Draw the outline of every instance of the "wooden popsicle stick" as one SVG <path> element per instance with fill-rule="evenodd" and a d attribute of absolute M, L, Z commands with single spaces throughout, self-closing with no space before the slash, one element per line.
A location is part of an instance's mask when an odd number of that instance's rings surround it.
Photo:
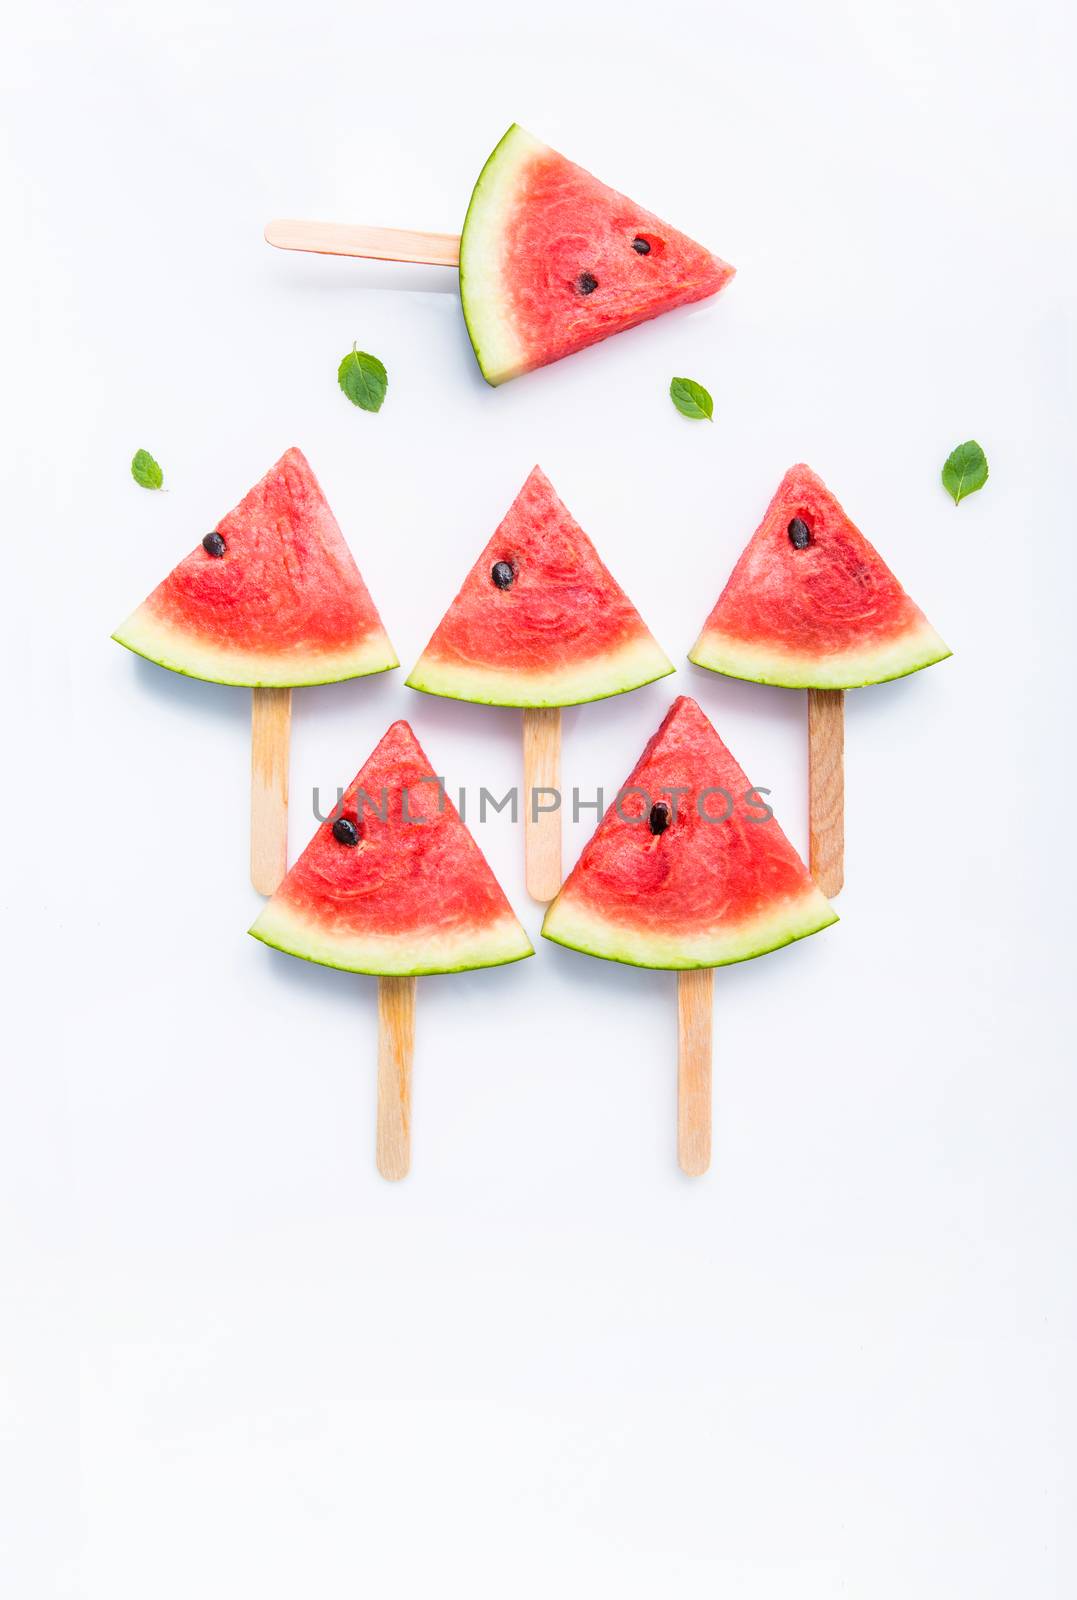
<path fill-rule="evenodd" d="M 562 874 L 561 849 L 560 780 L 561 714 L 559 707 L 523 709 L 523 726 L 525 853 L 525 876 L 528 893 L 538 902 L 545 903 L 553 899 L 561 888 Z M 557 791 L 558 809 L 543 809 L 552 805 L 553 795 L 535 794 L 542 789 Z M 536 816 L 536 804 L 541 808 Z"/>
<path fill-rule="evenodd" d="M 410 1168 L 411 1080 L 414 1045 L 416 981 L 414 977 L 380 977 L 378 981 L 378 1059 L 376 1157 L 378 1170 L 385 1179 L 395 1181 L 406 1177 Z"/>
<path fill-rule="evenodd" d="M 712 1088 L 713 969 L 702 968 L 678 972 L 678 1159 L 681 1170 L 689 1176 L 700 1176 L 709 1169 L 711 1154 Z"/>
<path fill-rule="evenodd" d="M 252 692 L 251 794 L 251 880 L 258 893 L 269 896 L 275 892 L 287 871 L 287 832 L 291 698 L 291 688 L 256 688 Z"/>
<path fill-rule="evenodd" d="M 844 690 L 808 689 L 809 773 L 809 864 L 812 875 L 823 894 L 832 899 L 842 889 L 844 877 Z"/>
<path fill-rule="evenodd" d="M 269 244 L 281 249 L 411 263 L 450 266 L 459 265 L 459 235 L 345 224 L 279 219 L 267 224 L 263 234 Z"/>

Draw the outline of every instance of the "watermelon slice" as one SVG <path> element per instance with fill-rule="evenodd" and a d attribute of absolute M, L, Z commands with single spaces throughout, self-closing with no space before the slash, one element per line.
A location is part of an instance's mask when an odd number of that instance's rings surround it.
<path fill-rule="evenodd" d="M 673 704 L 545 916 L 542 933 L 548 939 L 598 957 L 646 967 L 678 969 L 719 966 L 751 958 L 821 930 L 838 919 L 774 819 L 763 820 L 767 809 L 695 700 L 681 696 Z"/>
<path fill-rule="evenodd" d="M 406 682 L 425 693 L 496 705 L 534 707 L 571 705 L 623 693 L 675 671 L 672 665 L 540 468 L 536 466 L 470 573 Z"/>
<path fill-rule="evenodd" d="M 181 674 L 226 684 L 256 687 L 286 687 L 330 682 L 389 670 L 399 664 L 376 609 L 331 510 L 302 452 L 292 447 L 216 528 L 180 563 L 112 636 L 136 653 Z"/>
<path fill-rule="evenodd" d="M 696 664 L 730 676 L 789 687 L 840 689 L 862 686 L 904 676 L 950 656 L 950 650 L 818 476 L 802 463 L 787 471 L 761 523 L 740 558 L 689 656 Z"/>
<path fill-rule="evenodd" d="M 579 350 L 676 307 L 712 296 L 732 278 L 735 269 L 514 124 L 492 152 L 476 184 L 464 223 L 460 247 L 460 291 L 468 332 L 484 377 L 493 386 Z"/>
<path fill-rule="evenodd" d="M 535 953 L 479 848 L 434 775 L 434 770 L 406 720 L 392 724 L 343 796 L 334 817 L 322 824 L 249 931 L 256 939 L 299 958 L 355 972 L 397 976 L 450 972 L 510 963 Z"/>

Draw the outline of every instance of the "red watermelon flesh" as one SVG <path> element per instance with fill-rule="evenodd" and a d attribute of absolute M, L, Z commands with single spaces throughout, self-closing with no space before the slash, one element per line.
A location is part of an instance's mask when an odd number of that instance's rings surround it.
<path fill-rule="evenodd" d="M 553 361 L 677 307 L 714 295 L 732 278 L 734 269 L 698 244 L 514 125 L 499 143 L 479 177 L 464 224 L 460 253 L 461 300 L 470 336 L 484 377 L 493 385 Z"/>
<path fill-rule="evenodd" d="M 535 467 L 491 540 L 484 549 L 408 679 L 409 686 L 429 693 L 492 704 L 520 706 L 568 705 L 625 692 L 675 670 L 539 466 Z M 501 588 L 492 575 L 499 562 L 512 568 L 511 582 Z"/>
<path fill-rule="evenodd" d="M 766 806 L 695 700 L 678 697 L 600 823 L 544 919 L 543 936 L 595 956 L 641 966 L 678 969 L 716 966 L 748 959 L 821 930 L 838 919 L 775 820 L 765 820 Z M 651 827 L 652 807 L 667 807 L 668 825 L 658 832 Z"/>
<path fill-rule="evenodd" d="M 786 473 L 760 525 L 741 556 L 689 657 L 697 664 L 736 677 L 791 687 L 849 688 L 900 677 L 947 657 L 951 652 L 878 554 L 812 469 L 797 464 Z M 809 541 L 799 549 L 793 538 Z"/>
<path fill-rule="evenodd" d="M 112 636 L 131 650 L 179 673 L 223 683 L 254 686 L 289 686 L 327 682 L 384 671 L 399 664 L 373 602 L 324 495 L 303 453 L 292 447 L 215 529 L 224 541 L 224 554 L 215 557 L 199 543 Z"/>
<path fill-rule="evenodd" d="M 416 975 L 506 964 L 533 954 L 532 947 L 479 848 L 435 776 L 435 771 L 406 721 L 396 721 L 388 730 L 344 794 L 335 816 L 322 824 L 250 929 L 252 936 L 291 955 L 330 966 L 379 975 Z M 333 832 L 338 815 L 356 825 L 357 844 L 342 843 Z"/>

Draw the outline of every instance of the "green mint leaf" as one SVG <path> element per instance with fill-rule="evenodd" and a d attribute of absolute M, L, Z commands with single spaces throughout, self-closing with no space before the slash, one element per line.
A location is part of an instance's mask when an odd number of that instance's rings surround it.
<path fill-rule="evenodd" d="M 669 391 L 672 402 L 678 411 L 687 418 L 713 420 L 713 401 L 709 392 L 700 384 L 689 378 L 675 377 L 671 380 Z"/>
<path fill-rule="evenodd" d="M 376 413 L 380 410 L 387 390 L 387 375 L 385 366 L 376 356 L 359 351 L 354 344 L 352 350 L 342 360 L 338 369 L 338 382 L 341 389 L 352 403 L 363 410 Z"/>
<path fill-rule="evenodd" d="M 966 496 L 982 488 L 989 476 L 986 456 L 981 446 L 975 440 L 969 440 L 955 448 L 948 457 L 942 469 L 941 478 L 944 486 L 957 505 Z"/>
<path fill-rule="evenodd" d="M 138 449 L 131 462 L 131 474 L 135 482 L 143 488 L 154 490 L 161 489 L 163 482 L 163 472 L 156 460 L 146 450 Z"/>

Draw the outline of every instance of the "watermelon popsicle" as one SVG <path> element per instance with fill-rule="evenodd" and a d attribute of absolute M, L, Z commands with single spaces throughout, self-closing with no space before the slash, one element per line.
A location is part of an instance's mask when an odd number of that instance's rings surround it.
<path fill-rule="evenodd" d="M 403 1179 L 410 1167 L 411 1087 L 416 976 L 457 972 L 512 963 L 535 953 L 479 848 L 460 817 L 406 720 L 393 723 L 248 931 L 257 939 L 292 956 L 351 972 L 377 976 L 379 984 L 377 1166 L 385 1179 Z"/>
<path fill-rule="evenodd" d="M 714 968 L 750 959 L 811 935 L 838 919 L 757 791 L 695 701 L 683 695 L 676 699 L 594 832 L 543 920 L 543 937 L 591 956 L 635 966 L 678 971 L 678 1160 L 685 1174 L 699 1176 L 709 1167 L 711 1143 L 711 1036 Z"/>
<path fill-rule="evenodd" d="M 673 672 L 673 666 L 541 469 L 536 466 L 471 570 L 407 680 L 409 686 L 425 693 L 490 705 L 523 708 L 525 861 L 529 894 L 545 904 L 561 886 L 560 763 L 560 708 L 622 694 Z"/>
<path fill-rule="evenodd" d="M 265 228 L 266 241 L 279 248 L 442 265 L 459 265 L 461 303 L 471 342 L 483 376 L 493 386 L 571 354 L 668 311 L 713 296 L 730 280 L 736 269 L 514 124 L 493 150 L 476 183 L 460 236 L 311 222 L 273 221 Z"/>
<path fill-rule="evenodd" d="M 301 450 L 290 448 L 241 502 L 218 523 L 111 636 L 121 644 L 161 666 L 190 677 L 252 689 L 252 778 L 251 877 L 258 892 L 271 895 L 286 871 L 289 746 L 292 687 L 334 682 L 386 671 L 399 664 L 376 609 L 326 499 Z"/>
<path fill-rule="evenodd" d="M 912 674 L 949 656 L 951 651 L 820 478 L 803 463 L 786 472 L 759 526 L 743 552 L 689 655 L 693 663 L 716 672 L 761 683 L 808 690 L 810 868 L 826 895 L 836 896 L 844 882 L 844 691 Z"/>

